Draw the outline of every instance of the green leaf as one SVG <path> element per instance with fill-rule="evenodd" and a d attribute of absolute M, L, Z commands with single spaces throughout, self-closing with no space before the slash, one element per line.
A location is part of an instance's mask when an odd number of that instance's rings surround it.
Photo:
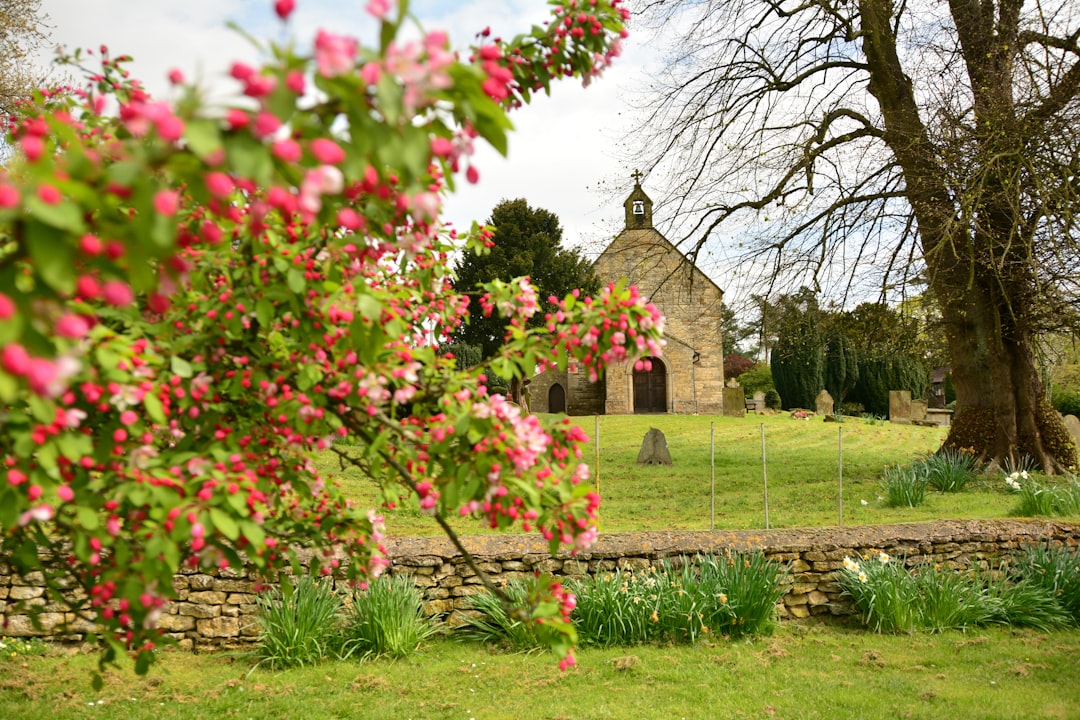
<path fill-rule="evenodd" d="M 155 424 L 163 426 L 167 424 L 167 419 L 164 413 L 163 407 L 159 398 L 152 393 L 145 393 L 143 400 L 143 404 L 147 412 L 151 419 Z"/>
<path fill-rule="evenodd" d="M 297 384 L 298 388 L 305 392 L 310 389 L 321 380 L 324 374 L 321 368 L 315 365 L 306 365 L 302 370 L 298 379 Z"/>
<path fill-rule="evenodd" d="M 182 378 L 191 378 L 193 375 L 193 368 L 189 362 L 178 356 L 172 356 L 170 360 L 170 367 L 172 372 Z"/>
<path fill-rule="evenodd" d="M 100 520 L 96 511 L 92 508 L 85 506 L 78 506 L 76 509 L 76 517 L 79 525 L 88 531 L 95 531 L 100 525 Z"/>
<path fill-rule="evenodd" d="M 251 178 L 261 186 L 269 185 L 271 180 L 273 168 L 272 160 L 268 149 L 261 143 L 249 135 L 240 135 L 229 138 L 226 149 L 229 164 L 235 171 L 237 175 Z"/>
<path fill-rule="evenodd" d="M 91 681 L 92 689 L 96 692 L 100 692 L 104 687 L 104 680 L 101 674 L 97 671 L 92 671 L 92 683 Z"/>
<path fill-rule="evenodd" d="M 267 329 L 271 326 L 274 315 L 274 310 L 273 305 L 267 298 L 261 298 L 256 304 L 256 317 L 259 324 L 262 329 Z"/>
<path fill-rule="evenodd" d="M 35 268 L 45 283 L 59 293 L 70 294 L 74 292 L 76 277 L 73 249 L 67 242 L 67 237 L 55 228 L 38 221 L 29 221 L 25 228 L 26 244 Z"/>
<path fill-rule="evenodd" d="M 223 510 L 217 507 L 210 508 L 210 517 L 214 527 L 230 540 L 235 541 L 239 536 L 239 528 L 235 519 Z"/>
<path fill-rule="evenodd" d="M 43 223 L 54 228 L 73 234 L 80 234 L 85 232 L 86 228 L 82 215 L 82 211 L 79 206 L 69 201 L 63 201 L 53 204 L 47 203 L 35 196 L 28 196 L 25 200 L 26 206 L 32 216 Z"/>
<path fill-rule="evenodd" d="M 376 298 L 368 294 L 363 294 L 358 297 L 358 309 L 362 317 L 377 323 L 381 319 L 382 305 Z"/>
<path fill-rule="evenodd" d="M 287 285 L 290 291 L 298 295 L 302 294 L 306 287 L 306 281 L 302 272 L 295 268 L 290 268 L 287 273 Z"/>
<path fill-rule="evenodd" d="M 220 150 L 223 146 L 217 121 L 206 119 L 196 119 L 188 122 L 185 129 L 185 139 L 189 147 L 194 151 L 196 155 L 203 159 Z"/>

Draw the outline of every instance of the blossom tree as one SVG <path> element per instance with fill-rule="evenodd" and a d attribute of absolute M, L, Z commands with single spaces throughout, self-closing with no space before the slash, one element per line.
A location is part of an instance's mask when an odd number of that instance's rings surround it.
<path fill-rule="evenodd" d="M 299 548 L 316 550 L 312 571 L 364 582 L 386 567 L 383 521 L 375 509 L 358 507 L 317 474 L 309 456 L 348 435 L 357 446 L 341 457 L 378 481 L 388 507 L 411 495 L 460 545 L 445 518 L 470 515 L 491 527 L 539 532 L 553 550 L 586 548 L 595 538 L 596 496 L 589 491 L 579 428 L 564 422 L 546 424 L 486 390 L 483 377 L 436 349 L 450 330 L 468 321 L 464 296 L 451 287 L 450 253 L 488 242 L 483 227 L 458 237 L 439 223 L 442 198 L 461 174 L 476 180 L 470 156 L 479 141 L 506 151 L 507 114 L 560 77 L 593 78 L 617 55 L 627 13 L 617 0 L 556 0 L 551 21 L 507 42 L 484 34 L 468 58 L 456 54 L 440 31 L 399 40 L 408 13 L 388 0 L 372 0 L 367 7 L 381 26 L 377 46 L 320 30 L 308 55 L 289 45 L 271 45 L 262 66 L 232 65 L 238 100 L 226 111 L 208 109 L 197 88 L 172 73 L 176 102 L 154 100 L 109 52 L 73 54 L 76 66 L 99 60 L 85 88 L 40 93 L 33 108 L 11 123 L 10 141 L 21 151 L 0 182 L 0 549 L 20 572 L 45 571 L 51 595 L 100 627 L 104 663 L 129 653 L 144 672 L 161 637 L 156 621 L 174 594 L 173 576 L 182 565 L 232 567 L 247 562 L 268 576 L 295 563 Z M 633 288 L 611 285 L 594 298 L 565 297 L 541 328 L 525 323 L 540 307 L 529 282 L 485 285 L 482 309 L 504 321 L 507 343 L 494 364 L 504 376 L 521 377 L 537 367 L 577 365 L 598 376 L 606 365 L 660 353 L 662 318 Z M 549 579 L 525 610 L 570 665 L 572 596 Z M 274 10 L 287 22 L 295 3 L 278 0 Z"/>

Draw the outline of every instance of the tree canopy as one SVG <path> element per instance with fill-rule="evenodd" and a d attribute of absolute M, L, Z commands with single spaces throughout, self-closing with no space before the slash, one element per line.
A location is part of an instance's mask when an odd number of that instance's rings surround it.
<path fill-rule="evenodd" d="M 577 250 L 562 247 L 562 229 L 557 216 L 549 210 L 530 206 L 524 198 L 499 202 L 485 223 L 492 228 L 488 246 L 467 251 L 457 266 L 455 284 L 460 291 L 468 293 L 483 284 L 497 280 L 508 281 L 517 277 L 529 277 L 536 290 L 541 307 L 551 309 L 550 297 L 562 298 L 576 290 L 588 295 L 598 291 L 599 283 L 590 264 Z M 496 318 L 486 317 L 475 311 L 454 334 L 454 341 L 478 347 L 485 359 L 493 356 L 504 343 L 505 325 Z M 529 320 L 529 326 L 538 327 L 544 323 L 544 313 L 538 313 Z M 471 295 L 471 307 L 479 306 L 479 295 Z"/>
<path fill-rule="evenodd" d="M 28 100 L 39 86 L 44 74 L 33 65 L 31 56 L 48 38 L 47 17 L 42 13 L 40 0 L 0 0 L 0 114 L 13 115 L 18 112 L 20 102 Z"/>
<path fill-rule="evenodd" d="M 1045 400 L 1033 350 L 1034 336 L 1075 315 L 1062 309 L 1077 303 L 1080 178 L 1080 18 L 1071 0 L 953 0 L 948 3 L 859 0 L 850 3 L 722 0 L 642 0 L 645 20 L 672 29 L 670 61 L 645 98 L 641 152 L 652 171 L 667 175 L 672 193 L 658 203 L 681 221 L 682 234 L 699 248 L 720 226 L 750 228 L 747 259 L 772 278 L 821 287 L 842 297 L 871 293 L 893 300 L 909 284 L 926 282 L 939 304 L 957 392 L 958 413 L 946 442 L 1000 460 L 1028 456 L 1050 472 L 1076 463 L 1075 447 Z"/>

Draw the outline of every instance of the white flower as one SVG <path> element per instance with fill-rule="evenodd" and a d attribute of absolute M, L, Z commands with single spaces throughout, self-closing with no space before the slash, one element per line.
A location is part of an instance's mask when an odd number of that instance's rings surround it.
<path fill-rule="evenodd" d="M 843 561 L 843 566 L 848 570 L 854 572 L 858 570 L 859 566 L 857 562 L 853 560 L 849 557 L 845 557 Z"/>
<path fill-rule="evenodd" d="M 879 561 L 884 564 L 889 562 L 891 558 L 887 553 L 881 552 L 878 557 Z"/>

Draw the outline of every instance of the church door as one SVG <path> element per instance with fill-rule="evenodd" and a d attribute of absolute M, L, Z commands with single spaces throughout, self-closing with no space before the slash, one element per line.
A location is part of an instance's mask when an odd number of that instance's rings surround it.
<path fill-rule="evenodd" d="M 652 357 L 651 362 L 652 370 L 635 370 L 633 376 L 634 400 L 634 410 L 635 414 L 650 413 L 663 413 L 667 411 L 666 384 L 666 370 L 662 362 Z"/>
<path fill-rule="evenodd" d="M 548 397 L 548 412 L 553 413 L 566 413 L 566 394 L 564 389 L 560 384 L 556 383 L 549 388 Z"/>

